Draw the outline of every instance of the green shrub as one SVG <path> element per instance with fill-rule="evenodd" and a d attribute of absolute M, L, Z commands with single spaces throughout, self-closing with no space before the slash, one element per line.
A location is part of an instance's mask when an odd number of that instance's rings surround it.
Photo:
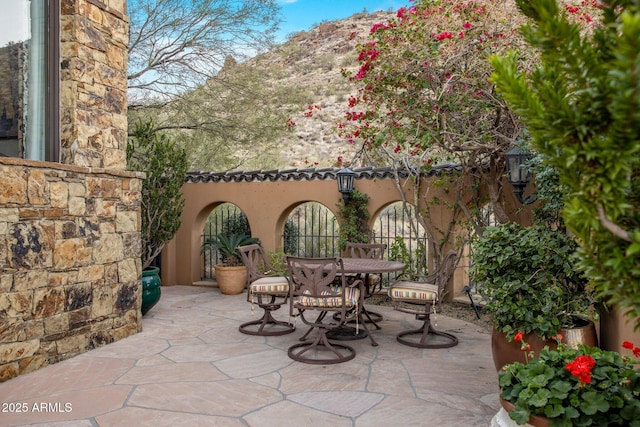
<path fill-rule="evenodd" d="M 482 237 L 473 242 L 473 251 L 470 278 L 476 282 L 478 291 L 486 301 L 485 309 L 492 314 L 496 329 L 505 333 L 508 339 L 512 339 L 516 332 L 534 333 L 546 339 L 556 335 L 561 327 L 572 327 L 574 315 L 594 315 L 593 299 L 586 280 L 575 268 L 576 259 L 575 255 L 576 243 L 564 233 L 539 225 L 524 227 L 514 222 L 488 227 Z"/>
<path fill-rule="evenodd" d="M 185 180 L 187 168 L 187 158 L 185 150 L 179 147 L 165 135 L 153 132 L 153 121 L 144 122 L 140 121 L 134 126 L 133 137 L 129 139 L 126 152 L 128 170 L 145 172 L 146 178 L 142 183 L 141 206 L 141 256 L 143 269 L 149 266 L 160 253 L 167 242 L 173 239 L 181 224 L 181 218 L 185 201 L 181 190 Z"/>

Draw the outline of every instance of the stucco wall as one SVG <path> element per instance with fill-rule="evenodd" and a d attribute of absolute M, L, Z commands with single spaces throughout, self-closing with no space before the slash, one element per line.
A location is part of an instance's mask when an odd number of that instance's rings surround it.
<path fill-rule="evenodd" d="M 163 249 L 161 275 L 163 285 L 190 285 L 200 280 L 202 271 L 200 249 L 203 228 L 209 214 L 218 205 L 225 202 L 232 203 L 241 209 L 248 219 L 253 236 L 259 238 L 262 245 L 268 252 L 282 246 L 282 237 L 285 222 L 291 211 L 301 204 L 310 201 L 318 202 L 337 214 L 340 197 L 334 175 L 337 169 L 330 171 L 282 173 L 279 178 L 255 180 L 248 176 L 241 179 L 215 182 L 208 180 L 206 176 L 194 178 L 194 182 L 187 182 L 182 189 L 186 201 L 181 226 L 172 242 Z M 368 205 L 372 224 L 384 208 L 403 199 L 393 178 L 379 176 L 374 170 L 362 173 L 355 181 L 355 188 L 371 197 Z M 453 215 L 447 205 L 453 203 L 455 195 L 441 186 L 434 184 L 439 178 L 434 176 L 424 178 L 420 187 L 430 189 L 419 198 L 418 209 L 425 210 L 428 203 L 436 197 L 443 202 L 429 206 L 430 216 L 426 225 L 437 240 L 441 238 L 440 230 L 446 229 Z M 468 281 L 465 264 L 461 263 L 447 287 L 449 299 L 463 294 L 462 289 Z M 515 204 L 515 199 L 509 194 L 511 204 L 508 210 L 515 220 L 525 222 L 531 220 L 528 211 Z M 413 185 L 409 180 L 401 179 L 401 187 L 407 200 L 413 200 Z M 434 262 L 429 254 L 430 266 Z"/>
<path fill-rule="evenodd" d="M 60 104 L 61 164 L 0 157 L 0 382 L 141 331 L 140 193 L 142 176 L 125 171 L 127 132 L 126 105 L 126 48 L 128 36 L 125 0 L 61 0 L 61 82 Z"/>

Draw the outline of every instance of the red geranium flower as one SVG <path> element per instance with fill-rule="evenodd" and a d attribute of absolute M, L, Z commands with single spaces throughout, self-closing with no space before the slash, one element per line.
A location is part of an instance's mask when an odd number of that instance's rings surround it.
<path fill-rule="evenodd" d="M 589 355 L 582 355 L 577 357 L 574 361 L 566 364 L 566 368 L 573 376 L 577 377 L 580 382 L 587 384 L 591 382 L 591 370 L 595 365 L 595 360 Z"/>

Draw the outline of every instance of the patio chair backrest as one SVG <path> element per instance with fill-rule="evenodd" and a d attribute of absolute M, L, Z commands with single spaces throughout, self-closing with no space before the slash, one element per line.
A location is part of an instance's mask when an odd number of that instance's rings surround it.
<path fill-rule="evenodd" d="M 239 246 L 238 249 L 242 257 L 243 262 L 247 269 L 248 276 L 247 277 L 248 284 L 260 278 L 268 276 L 270 271 L 272 268 L 261 245 L 257 244 L 249 244 L 251 245 Z"/>
<path fill-rule="evenodd" d="M 287 256 L 287 264 L 291 279 L 294 285 L 294 293 L 298 295 L 303 295 L 314 298 L 328 298 L 344 293 L 344 274 L 342 260 L 338 258 L 306 258 Z M 337 289 L 332 286 L 337 275 L 342 275 L 342 287 Z"/>
<path fill-rule="evenodd" d="M 357 258 L 376 259 L 383 259 L 384 253 L 387 247 L 387 244 L 374 244 L 356 243 L 348 242 L 346 246 L 344 251 L 345 257 Z"/>

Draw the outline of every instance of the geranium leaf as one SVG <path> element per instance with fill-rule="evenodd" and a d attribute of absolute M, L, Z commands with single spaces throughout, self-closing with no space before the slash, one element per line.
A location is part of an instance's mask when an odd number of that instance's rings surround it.
<path fill-rule="evenodd" d="M 529 405 L 536 407 L 542 407 L 546 405 L 548 401 L 551 394 L 549 390 L 543 389 L 539 389 L 529 400 Z"/>
<path fill-rule="evenodd" d="M 545 408 L 545 412 L 544 413 L 547 418 L 557 418 L 561 416 L 565 411 L 565 409 L 559 404 L 553 404 L 555 405 L 550 405 Z"/>
<path fill-rule="evenodd" d="M 576 408 L 572 407 L 565 407 L 565 416 L 568 418 L 578 418 L 580 414 L 578 410 Z"/>
<path fill-rule="evenodd" d="M 520 425 L 528 422 L 530 418 L 530 411 L 525 408 L 520 407 L 516 407 L 511 411 L 509 412 L 509 416 Z"/>
<path fill-rule="evenodd" d="M 583 401 L 580 405 L 580 408 L 584 414 L 588 415 L 592 415 L 599 411 L 605 413 L 609 410 L 610 406 L 605 397 L 603 393 L 599 393 L 591 391 L 585 392 L 582 396 Z"/>
<path fill-rule="evenodd" d="M 572 388 L 572 384 L 567 381 L 557 380 L 550 385 L 550 388 L 554 398 L 561 399 L 565 399 L 568 394 Z"/>

